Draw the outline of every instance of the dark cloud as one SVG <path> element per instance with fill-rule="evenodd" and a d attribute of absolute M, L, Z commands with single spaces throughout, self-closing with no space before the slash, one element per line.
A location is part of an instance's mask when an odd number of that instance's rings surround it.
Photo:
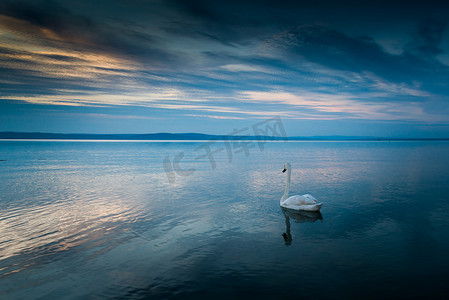
<path fill-rule="evenodd" d="M 359 37 L 353 38 L 341 32 L 323 26 L 311 25 L 307 25 L 294 28 L 277 35 L 267 41 L 268 46 L 284 49 L 292 53 L 300 55 L 311 61 L 323 64 L 332 68 L 356 71 L 362 71 L 368 69 L 372 69 L 380 60 L 384 61 L 389 60 L 389 56 L 369 37 Z"/>
<path fill-rule="evenodd" d="M 205 32 L 218 37 L 220 41 L 232 43 L 243 43 L 247 40 L 251 40 L 255 38 L 265 38 L 276 32 L 284 31 L 289 28 L 311 24 L 324 24 L 328 26 L 350 31 L 362 31 L 366 28 L 371 27 L 383 30 L 402 24 L 413 24 L 423 18 L 439 18 L 443 20 L 448 20 L 447 12 L 449 8 L 449 4 L 434 0 L 424 1 L 356 1 L 350 0 L 338 1 L 324 0 L 310 1 L 272 0 L 244 0 L 240 1 L 226 0 L 209 1 L 199 0 L 184 1 L 180 0 L 171 0 L 172 9 L 179 12 L 179 17 L 174 27 L 180 24 L 182 28 L 189 28 L 197 32 Z"/>
<path fill-rule="evenodd" d="M 42 45 L 83 52 L 98 52 L 131 58 L 148 64 L 152 64 L 156 67 L 162 67 L 171 63 L 177 62 L 178 58 L 160 45 L 157 39 L 150 32 L 143 30 L 131 20 L 120 22 L 103 19 L 96 19 L 89 11 L 83 14 L 75 13 L 58 2 L 48 1 L 22 2 L 15 2 L 6 1 L 0 5 L 0 15 L 4 16 L 0 21 L 1 25 L 22 35 L 28 36 Z"/>
<path fill-rule="evenodd" d="M 196 39 L 214 41 L 227 46 L 248 46 L 255 47 L 263 42 L 273 47 L 266 52 L 283 49 L 279 59 L 299 70 L 304 62 L 310 61 L 331 69 L 355 72 L 370 72 L 388 81 L 399 83 L 413 84 L 418 80 L 428 89 L 440 85 L 449 78 L 448 66 L 436 59 L 436 55 L 448 53 L 441 44 L 448 16 L 443 13 L 449 8 L 447 4 L 433 1 L 420 2 L 384 1 L 371 2 L 349 1 L 268 1 L 223 1 L 205 2 L 200 0 L 186 1 L 172 0 L 172 4 L 180 13 L 181 18 L 164 29 L 171 34 L 189 36 Z M 379 41 L 386 37 L 391 39 L 389 30 L 401 25 L 400 34 L 394 38 L 408 40 L 399 49 L 399 53 L 389 53 Z M 258 53 L 247 53 L 254 57 Z M 210 56 L 211 51 L 203 52 Z"/>
<path fill-rule="evenodd" d="M 29 34 L 30 32 L 34 34 L 40 34 L 45 37 L 43 30 L 48 30 L 53 33 L 57 37 L 68 41 L 89 44 L 89 39 L 87 33 L 96 31 L 96 24 L 86 16 L 75 16 L 67 9 L 52 1 L 37 1 L 33 2 L 13 1 L 4 1 L 0 7 L 2 14 L 12 19 L 5 20 L 3 24 L 12 29 L 20 32 L 24 34 Z"/>
<path fill-rule="evenodd" d="M 314 62 L 333 69 L 355 72 L 370 72 L 394 82 L 411 82 L 415 80 L 422 80 L 427 81 L 427 76 L 437 72 L 446 79 L 449 75 L 449 67 L 436 60 L 428 61 L 427 57 L 431 54 L 434 56 L 443 52 L 438 46 L 444 27 L 441 22 L 433 21 L 427 21 L 425 27 L 420 27 L 419 40 L 411 42 L 402 54 L 392 54 L 387 52 L 373 39 L 367 36 L 353 37 L 339 31 L 322 26 L 314 25 L 309 25 L 297 27 L 276 35 L 266 41 L 269 51 L 279 49 L 285 52 L 291 61 L 297 61 L 301 58 Z"/>
<path fill-rule="evenodd" d="M 415 40 L 411 42 L 407 45 L 406 50 L 407 51 L 412 54 L 421 57 L 434 57 L 445 52 L 441 47 L 441 44 L 444 32 L 446 28 L 447 23 L 442 21 L 428 18 L 426 19 L 420 24 L 416 34 Z"/>
<path fill-rule="evenodd" d="M 33 54 L 44 58 L 47 58 L 58 61 L 67 62 L 73 63 L 86 62 L 86 61 L 80 58 L 76 57 L 69 56 L 65 55 L 55 54 L 45 54 L 39 55 Z"/>

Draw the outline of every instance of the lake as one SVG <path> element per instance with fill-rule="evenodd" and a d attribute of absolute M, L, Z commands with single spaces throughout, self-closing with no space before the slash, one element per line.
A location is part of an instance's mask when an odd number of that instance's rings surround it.
<path fill-rule="evenodd" d="M 364 142 L 270 142 L 226 143 L 222 142 L 42 141 L 0 141 L 0 299 L 171 299 L 232 298 L 377 299 L 448 298 L 449 254 L 449 142 L 386 141 Z M 281 210 L 279 202 L 284 190 L 286 175 L 281 172 L 285 161 L 292 164 L 291 195 L 309 193 L 323 203 L 320 214 L 301 214 Z"/>

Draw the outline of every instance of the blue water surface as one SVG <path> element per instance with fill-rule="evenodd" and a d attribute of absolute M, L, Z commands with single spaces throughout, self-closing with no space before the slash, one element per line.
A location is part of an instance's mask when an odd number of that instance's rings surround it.
<path fill-rule="evenodd" d="M 219 142 L 43 141 L 0 141 L 0 299 L 189 299 L 212 298 L 219 299 L 251 298 L 264 299 L 285 298 L 320 299 L 378 299 L 445 298 L 449 294 L 446 287 L 449 277 L 449 148 L 448 142 L 305 142 L 229 143 Z M 284 161 L 292 164 L 291 194 L 310 193 L 324 204 L 320 214 L 299 214 L 281 210 L 279 202 L 285 187 Z"/>

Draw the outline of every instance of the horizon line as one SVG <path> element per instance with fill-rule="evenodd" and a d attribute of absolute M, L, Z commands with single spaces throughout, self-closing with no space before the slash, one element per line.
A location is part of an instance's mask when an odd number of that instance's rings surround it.
<path fill-rule="evenodd" d="M 232 140 L 257 140 L 261 139 L 266 140 L 317 140 L 325 140 L 374 141 L 395 141 L 404 140 L 440 141 L 449 140 L 449 137 L 396 137 L 374 136 L 335 135 L 294 136 L 258 135 L 251 136 L 245 135 L 214 134 L 196 133 L 169 133 L 165 132 L 151 133 L 114 133 L 110 134 L 100 133 L 63 133 L 35 132 L 4 131 L 0 133 L 0 140 L 23 140 L 27 139 L 48 140 L 64 139 L 67 140 L 129 140 L 208 140 L 216 138 L 232 138 Z"/>

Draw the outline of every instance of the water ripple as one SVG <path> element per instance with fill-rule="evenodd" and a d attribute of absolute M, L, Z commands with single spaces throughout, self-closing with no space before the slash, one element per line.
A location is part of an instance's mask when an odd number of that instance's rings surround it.
<path fill-rule="evenodd" d="M 59 202 L 52 204 L 14 208 L 10 210 L 5 210 L 0 221 L 0 277 L 19 271 L 26 267 L 17 267 L 21 264 L 28 267 L 42 261 L 42 256 L 52 256 L 58 253 L 82 246 L 89 248 L 98 247 L 108 242 L 114 236 L 125 230 L 129 221 L 137 218 L 138 214 L 135 208 L 129 207 L 125 203 L 111 199 L 99 199 L 91 195 L 91 199 L 69 201 Z"/>

